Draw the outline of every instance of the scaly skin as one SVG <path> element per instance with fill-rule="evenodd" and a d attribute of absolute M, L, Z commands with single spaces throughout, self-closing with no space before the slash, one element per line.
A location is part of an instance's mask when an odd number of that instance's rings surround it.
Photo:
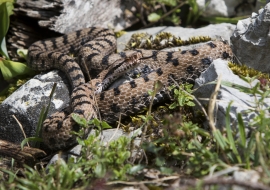
<path fill-rule="evenodd" d="M 121 113 L 121 118 L 137 113 L 144 108 L 149 106 L 151 98 L 147 92 L 153 88 L 154 82 L 158 80 L 163 84 L 163 88 L 157 93 L 154 100 L 154 104 L 165 100 L 169 98 L 169 92 L 166 91 L 166 87 L 173 85 L 171 77 L 178 82 L 185 82 L 194 83 L 194 80 L 210 65 L 213 60 L 218 58 L 227 59 L 232 59 L 232 53 L 230 47 L 226 42 L 220 41 L 209 42 L 197 49 L 187 51 L 173 52 L 169 52 L 150 50 L 140 50 L 128 51 L 117 54 L 113 54 L 116 46 L 116 41 L 112 31 L 100 28 L 88 28 L 57 38 L 37 42 L 30 46 L 28 54 L 28 65 L 32 68 L 38 70 L 46 70 L 54 68 L 64 71 L 68 77 L 73 88 L 71 99 L 71 111 L 88 120 L 97 117 L 99 110 L 103 119 L 111 123 L 117 121 Z M 70 112 L 65 111 L 57 112 L 44 121 L 42 133 L 44 142 L 47 146 L 53 150 L 64 149 L 76 143 L 75 136 L 70 134 L 71 131 L 77 131 L 81 128 L 72 120 Z M 103 91 L 103 85 L 100 89 L 100 84 L 104 85 L 104 88 L 119 76 L 123 74 L 124 70 L 139 64 L 143 70 L 147 65 L 155 71 L 146 74 L 141 77 L 110 90 Z M 91 70 L 102 71 L 97 77 L 86 84 L 81 67 L 89 72 Z M 67 54 L 77 53 L 78 63 Z M 120 66 L 123 62 L 124 66 Z"/>

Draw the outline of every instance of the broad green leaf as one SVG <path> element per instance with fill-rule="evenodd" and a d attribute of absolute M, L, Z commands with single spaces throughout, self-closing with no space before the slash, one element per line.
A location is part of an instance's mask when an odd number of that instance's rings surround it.
<path fill-rule="evenodd" d="M 81 126 L 86 126 L 87 125 L 87 121 L 83 118 L 81 117 L 77 114 L 72 113 L 74 114 L 72 114 L 72 119 Z"/>
<path fill-rule="evenodd" d="M 14 0 L 0 0 L 0 4 L 7 2 L 14 3 Z"/>
<path fill-rule="evenodd" d="M 7 51 L 5 37 L 3 37 L 2 41 L 0 43 L 0 55 L 5 56 L 8 60 L 9 58 Z"/>
<path fill-rule="evenodd" d="M 14 1 L 10 0 L 12 1 L 5 1 L 7 2 L 6 5 L 7 10 L 8 14 L 8 16 L 11 16 L 13 13 L 14 6 L 13 5 Z"/>
<path fill-rule="evenodd" d="M 140 171 L 145 168 L 145 166 L 138 164 L 139 165 L 135 165 L 130 168 L 129 171 L 130 174 L 134 174 Z"/>
<path fill-rule="evenodd" d="M 151 22 L 155 22 L 159 20 L 161 16 L 156 13 L 150 13 L 152 14 L 148 15 L 148 21 Z"/>
<path fill-rule="evenodd" d="M 106 171 L 106 167 L 103 167 L 105 166 L 101 163 L 98 163 L 95 169 L 95 174 L 99 177 L 103 177 L 105 175 Z"/>
<path fill-rule="evenodd" d="M 18 49 L 17 52 L 18 55 L 26 60 L 27 60 L 27 56 L 28 50 L 24 49 Z"/>
<path fill-rule="evenodd" d="M 107 122 L 103 121 L 101 123 L 102 129 L 111 129 L 112 128 Z"/>
<path fill-rule="evenodd" d="M 34 74 L 34 71 L 27 67 L 25 64 L 8 60 L 6 60 L 2 59 L 1 61 L 0 59 L 0 69 L 5 80 L 7 80 L 7 81 L 19 75 L 24 75 L 28 74 L 30 75 Z"/>
<path fill-rule="evenodd" d="M 187 105 L 191 107 L 195 106 L 195 103 L 190 101 L 186 103 L 188 104 Z"/>
<path fill-rule="evenodd" d="M 5 36 L 8 30 L 9 26 L 9 15 L 7 7 L 7 3 L 2 3 L 0 6 L 0 45 L 1 43 L 0 49 L 0 53 L 7 58 L 9 58 L 7 52 L 5 38 Z"/>

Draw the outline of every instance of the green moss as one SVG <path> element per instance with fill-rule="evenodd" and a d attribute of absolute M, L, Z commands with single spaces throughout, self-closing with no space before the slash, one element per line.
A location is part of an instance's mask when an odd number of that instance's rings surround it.
<path fill-rule="evenodd" d="M 21 86 L 29 80 L 30 79 L 29 77 L 27 78 L 14 80 L 14 81 L 10 83 L 7 89 L 1 92 L 0 99 L 0 104 L 9 96 L 14 92 Z"/>
<path fill-rule="evenodd" d="M 246 77 L 247 76 L 252 77 L 257 76 L 259 78 L 263 78 L 269 80 L 269 74 L 263 73 L 247 66 L 245 65 L 241 65 L 230 62 L 229 63 L 228 65 L 233 72 L 233 73 L 237 75 Z"/>
<path fill-rule="evenodd" d="M 115 32 L 116 39 L 117 38 L 118 38 L 127 33 L 126 31 L 117 31 L 119 32 Z"/>
<path fill-rule="evenodd" d="M 136 33 L 132 35 L 130 41 L 127 43 L 126 48 L 127 49 L 141 48 L 146 49 L 155 49 L 157 50 L 170 47 L 173 47 L 186 45 L 209 41 L 213 39 L 207 36 L 201 36 L 191 37 L 187 40 L 183 40 L 179 37 L 177 37 L 172 34 L 168 32 L 159 32 L 154 38 L 153 36 L 148 34 L 149 33 Z"/>

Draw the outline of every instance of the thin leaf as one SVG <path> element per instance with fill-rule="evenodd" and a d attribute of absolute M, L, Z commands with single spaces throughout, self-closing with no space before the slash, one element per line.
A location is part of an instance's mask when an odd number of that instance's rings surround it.
<path fill-rule="evenodd" d="M 239 90 L 240 92 L 251 93 L 251 88 L 249 87 L 247 87 L 240 85 L 227 81 L 221 81 L 221 85 L 228 86 L 226 87 L 231 87 Z M 207 83 L 208 84 L 216 84 L 216 81 L 211 82 Z"/>
<path fill-rule="evenodd" d="M 45 115 L 45 111 L 46 107 L 44 106 L 43 106 L 40 114 L 39 117 L 38 123 L 35 135 L 35 137 L 41 137 L 41 130 L 44 119 L 45 121 L 46 116 Z M 34 147 L 36 147 L 35 144 Z"/>
<path fill-rule="evenodd" d="M 50 99 L 47 107 L 44 106 L 41 111 L 39 118 L 37 127 L 35 137 L 32 138 L 40 138 L 42 135 L 42 129 L 41 131 L 43 123 L 46 118 L 48 114 L 48 112 L 50 105 L 54 92 L 56 88 L 57 83 L 54 83 L 52 90 L 49 97 Z M 34 147 L 39 147 L 39 143 L 34 143 Z M 34 142 L 38 142 L 40 141 L 36 141 Z"/>
<path fill-rule="evenodd" d="M 245 147 L 246 143 L 246 137 L 245 128 L 242 116 L 239 112 L 237 115 L 237 118 L 238 122 L 240 137 L 242 146 Z"/>
<path fill-rule="evenodd" d="M 238 151 L 237 150 L 237 149 L 235 145 L 235 140 L 233 138 L 232 132 L 230 124 L 230 111 L 231 105 L 233 102 L 231 101 L 228 106 L 226 110 L 226 129 L 228 140 L 230 147 L 235 155 L 239 163 L 242 163 L 242 161 Z"/>
<path fill-rule="evenodd" d="M 247 16 L 243 16 L 239 17 L 230 18 L 224 17 L 204 17 L 199 19 L 205 21 L 206 21 L 214 23 L 224 23 L 224 22 L 228 23 L 237 24 L 237 23 L 239 20 L 247 18 Z"/>
<path fill-rule="evenodd" d="M 5 173 L 9 175 L 9 178 L 8 183 L 10 183 L 14 182 L 15 177 L 16 179 L 16 174 L 11 171 L 7 170 L 3 168 L 0 168 L 0 172 L 1 170 L 4 174 Z"/>
<path fill-rule="evenodd" d="M 0 54 L 6 58 L 9 59 L 9 57 L 7 51 L 5 37 L 3 37 L 1 42 L 1 37 L 0 40 Z"/>
<path fill-rule="evenodd" d="M 30 138 L 25 138 L 21 143 L 21 149 L 23 150 L 25 144 L 30 141 L 38 142 L 42 142 L 43 141 L 42 138 L 32 137 L 28 137 Z"/>
<path fill-rule="evenodd" d="M 215 130 L 214 132 L 213 130 L 213 135 L 216 140 L 218 144 L 221 148 L 223 150 L 225 150 L 226 146 L 226 143 L 223 136 L 222 135 L 219 130 Z"/>

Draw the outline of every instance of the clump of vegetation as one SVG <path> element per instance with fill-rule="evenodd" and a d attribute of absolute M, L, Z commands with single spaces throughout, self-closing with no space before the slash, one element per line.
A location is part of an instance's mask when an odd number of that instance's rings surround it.
<path fill-rule="evenodd" d="M 9 189 L 13 188 L 18 189 L 34 189 L 38 190 L 43 189 L 60 189 L 83 188 L 90 186 L 97 179 L 106 179 L 104 183 L 111 180 L 123 180 L 128 178 L 126 174 L 132 171 L 132 165 L 127 162 L 127 160 L 130 156 L 130 152 L 128 148 L 131 140 L 125 137 L 121 137 L 117 140 L 111 142 L 105 146 L 99 138 L 99 131 L 94 134 L 89 136 L 87 140 L 78 139 L 79 143 L 84 147 L 80 156 L 71 158 L 67 163 L 60 158 L 55 164 L 50 166 L 46 170 L 45 168 L 35 169 L 25 165 L 25 169 L 19 172 L 24 176 L 20 177 L 16 175 L 17 171 L 1 169 L 6 175 L 1 177 L 1 189 Z"/>
<path fill-rule="evenodd" d="M 5 0 L 0 2 L 0 71 L 5 81 L 9 82 L 9 86 L 4 90 L 0 92 L 0 103 L 13 92 L 18 88 L 25 82 L 27 81 L 27 77 L 31 76 L 35 74 L 35 72 L 22 63 L 10 60 L 7 49 L 6 45 L 6 41 L 5 37 L 8 31 L 10 22 L 10 17 L 13 13 L 13 5 L 14 1 L 12 0 Z"/>
<path fill-rule="evenodd" d="M 249 67 L 245 65 L 241 65 L 233 63 L 234 62 L 229 62 L 229 64 L 228 65 L 233 72 L 233 73 L 237 75 L 246 77 L 247 76 L 252 77 L 257 76 L 258 78 L 262 78 L 269 79 L 269 74 L 266 74 Z"/>
<path fill-rule="evenodd" d="M 150 108 L 146 115 L 141 115 L 140 128 L 141 146 L 140 148 L 133 144 L 135 136 L 133 138 L 125 137 L 106 143 L 102 142 L 100 135 L 101 129 L 109 128 L 109 125 L 96 119 L 90 121 L 74 116 L 75 121 L 81 125 L 83 129 L 77 134 L 77 139 L 82 148 L 81 154 L 70 158 L 67 163 L 60 160 L 54 165 L 49 166 L 47 170 L 43 169 L 34 169 L 27 166 L 21 172 L 23 178 L 16 175 L 17 171 L 0 169 L 5 174 L 1 183 L 1 189 L 9 189 L 12 187 L 18 189 L 58 189 L 83 188 L 96 186 L 107 187 L 113 184 L 118 184 L 113 180 L 124 180 L 137 182 L 137 179 L 144 181 L 147 177 L 144 171 L 154 170 L 159 172 L 158 176 L 171 176 L 177 173 L 190 178 L 195 178 L 202 177 L 208 174 L 216 171 L 220 171 L 233 166 L 237 166 L 243 169 L 251 169 L 263 172 L 260 180 L 267 184 L 270 176 L 270 164 L 269 160 L 270 152 L 266 145 L 270 143 L 270 136 L 269 129 L 270 119 L 267 118 L 268 110 L 262 106 L 264 99 L 268 97 L 270 90 L 269 88 L 264 91 L 260 91 L 260 85 L 256 85 L 250 88 L 238 86 L 243 91 L 248 92 L 254 96 L 258 97 L 255 108 L 258 114 L 247 124 L 244 124 L 241 113 L 237 114 L 238 122 L 237 128 L 232 129 L 230 125 L 229 104 L 226 114 L 226 125 L 224 130 L 220 130 L 213 127 L 210 131 L 202 128 L 199 124 L 192 122 L 175 112 L 166 116 L 163 119 L 156 121 L 162 125 L 157 131 L 152 124 L 156 122 L 155 118 Z M 194 106 L 193 101 L 192 91 L 190 85 L 186 85 L 172 88 L 175 95 L 175 100 L 168 108 L 177 109 L 183 106 Z M 93 124 L 99 128 L 86 139 L 84 138 L 86 129 L 93 125 Z M 153 97 L 160 87 L 157 83 L 150 93 Z M 254 78 L 247 77 L 243 79 L 251 85 L 253 82 Z M 245 132 L 246 128 L 254 129 L 247 134 Z M 154 137 L 150 133 L 156 133 Z M 237 132 L 240 137 L 236 137 Z M 199 183 L 194 181 L 194 185 Z M 203 186 L 204 179 L 201 183 Z M 185 91 L 181 91 L 182 87 Z"/>
<path fill-rule="evenodd" d="M 9 83 L 9 85 L 4 91 L 0 92 L 0 104 L 9 96 L 21 86 L 31 78 L 26 78 L 24 79 L 17 79 L 12 82 Z"/>
<path fill-rule="evenodd" d="M 206 42 L 211 40 L 211 38 L 207 36 L 202 36 L 192 37 L 187 40 L 183 40 L 179 37 L 177 37 L 172 34 L 168 32 L 159 32 L 154 38 L 153 36 L 146 33 L 136 33 L 132 35 L 130 40 L 129 41 L 126 46 L 126 49 L 142 48 L 143 49 L 153 49 L 158 50 L 170 47 L 174 47 L 199 43 L 202 42 Z"/>
<path fill-rule="evenodd" d="M 199 123 L 195 123 L 192 118 L 178 113 L 185 107 L 193 107 L 195 98 L 191 95 L 193 91 L 190 85 L 174 86 L 170 88 L 174 95 L 174 100 L 171 104 L 159 107 L 157 111 L 153 111 L 151 104 L 146 114 L 131 118 L 139 133 L 132 138 L 123 137 L 105 144 L 100 137 L 102 129 L 111 127 L 106 123 L 96 119 L 89 121 L 73 116 L 75 121 L 82 126 L 82 130 L 76 134 L 78 143 L 82 146 L 81 154 L 73 156 L 66 162 L 60 159 L 53 165 L 43 168 L 43 164 L 39 163 L 33 168 L 26 166 L 20 169 L 12 168 L 8 170 L 0 167 L 0 189 L 106 189 L 110 189 L 113 184 L 124 184 L 129 182 L 133 184 L 143 184 L 152 189 L 160 189 L 159 185 L 166 184 L 164 176 L 170 179 L 188 178 L 192 181 L 188 185 L 201 190 L 206 180 L 201 177 L 235 166 L 245 170 L 257 170 L 261 175 L 261 180 L 264 184 L 269 185 L 270 171 L 270 150 L 267 146 L 270 142 L 268 108 L 264 108 L 264 100 L 269 97 L 270 89 L 266 84 L 263 92 L 259 84 L 252 86 L 255 76 L 261 75 L 248 69 L 236 69 L 232 68 L 241 72 L 237 74 L 244 75 L 243 79 L 250 84 L 250 88 L 228 84 L 229 86 L 237 88 L 256 97 L 256 106 L 247 111 L 252 112 L 256 111 L 257 115 L 248 123 L 244 124 L 241 113 L 237 115 L 238 123 L 236 128 L 232 129 L 230 125 L 229 104 L 226 114 L 226 125 L 223 131 L 212 126 L 210 130 L 204 129 Z M 153 39 L 145 34 L 138 34 L 139 40 L 130 41 L 129 47 L 136 48 L 158 48 L 162 46 L 171 46 L 205 40 L 207 37 L 192 39 L 187 42 L 175 37 L 168 33 L 162 33 Z M 148 18 L 150 22 L 165 20 L 166 16 L 177 26 L 180 22 L 179 18 L 175 16 L 180 12 L 180 0 L 160 0 L 158 1 L 145 1 L 147 7 L 152 3 L 171 7 L 179 5 L 169 13 L 165 12 L 153 12 Z M 198 11 L 195 1 L 190 0 L 189 3 L 193 11 L 187 23 L 191 23 L 198 18 Z M 159 181 L 151 181 L 145 171 L 154 170 L 158 173 L 157 177 Z M 85 130 L 94 125 L 98 128 L 85 140 Z M 40 127 L 48 112 L 48 109 L 44 108 L 39 121 Z M 161 86 L 157 82 L 150 94 L 153 98 Z M 133 142 L 135 137 L 141 137 L 141 143 L 139 147 Z M 128 133 L 132 129 L 126 125 L 125 129 Z M 248 134 L 244 133 L 246 128 L 252 129 Z M 37 137 L 32 139 L 37 139 L 40 134 L 37 131 Z M 224 176 L 231 176 L 227 172 Z M 143 44 L 140 39 L 146 40 Z"/>
<path fill-rule="evenodd" d="M 140 11 L 137 15 L 144 27 L 149 27 L 158 24 L 158 26 L 167 25 L 180 26 L 178 25 L 185 26 L 194 26 L 199 25 L 203 22 L 212 23 L 224 23 L 224 22 L 236 24 L 239 19 L 247 18 L 247 16 L 236 17 L 230 18 L 213 16 L 207 17 L 202 16 L 203 11 L 205 11 L 205 8 L 209 5 L 210 1 L 206 3 L 204 8 L 199 8 L 198 4 L 197 4 L 196 0 L 186 0 L 188 1 L 180 0 L 145 0 L 140 2 Z"/>

